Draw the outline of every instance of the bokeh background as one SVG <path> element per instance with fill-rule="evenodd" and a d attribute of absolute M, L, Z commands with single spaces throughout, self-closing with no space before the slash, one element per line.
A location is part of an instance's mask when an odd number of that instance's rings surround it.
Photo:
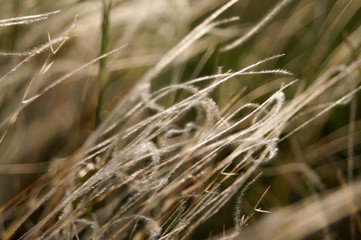
<path fill-rule="evenodd" d="M 1 124 L 0 165 L 0 207 L 8 202 L 64 158 L 76 153 L 96 127 L 96 112 L 99 90 L 100 68 L 98 62 L 83 69 L 40 97 L 21 111 L 13 122 L 8 120 L 20 105 L 24 95 L 33 96 L 57 79 L 108 51 L 123 46 L 120 50 L 107 58 L 105 72 L 108 81 L 104 89 L 100 119 L 104 119 L 114 107 L 159 60 L 187 34 L 218 8 L 228 1 L 208 0 L 112 0 L 106 46 L 102 45 L 104 36 L 102 24 L 104 16 L 104 1 L 96 0 L 77 1 L 73 0 L 54 1 L 36 0 L 2 0 L 0 10 L 1 19 L 37 14 L 61 10 L 40 21 L 28 24 L 0 27 L 0 120 Z M 235 71 L 268 57 L 279 54 L 284 56 L 266 63 L 261 69 L 285 69 L 293 74 L 298 83 L 285 90 L 287 102 L 307 89 L 326 72 L 331 71 L 331 77 L 347 66 L 359 61 L 361 45 L 361 2 L 345 0 L 311 0 L 293 1 L 281 10 L 277 16 L 242 45 L 225 52 L 221 48 L 251 30 L 279 1 L 241 0 L 221 15 L 220 19 L 236 16 L 240 19 L 214 28 L 189 47 L 152 80 L 150 88 L 154 91 L 174 83 L 180 83 L 196 78 L 230 70 Z M 310 197 L 316 201 L 328 193 L 345 187 L 349 182 L 360 180 L 361 128 L 360 93 L 356 93 L 352 99 L 336 106 L 278 144 L 279 150 L 277 157 L 259 167 L 256 175 L 262 171 L 261 176 L 246 192 L 242 206 L 244 212 L 249 213 L 269 186 L 269 190 L 260 203 L 261 208 L 272 212 Z M 270 75 L 250 75 L 224 83 L 211 95 L 221 110 L 226 109 L 233 99 L 242 97 L 242 103 L 262 103 L 284 84 L 290 82 L 290 78 Z M 283 136 L 359 86 L 361 75 L 360 65 L 349 77 L 328 88 L 291 120 Z M 191 239 L 203 239 L 221 234 L 235 225 L 233 217 L 236 201 L 235 197 L 215 215 L 199 227 L 192 235 Z M 319 230 L 306 238 L 357 239 L 361 236 L 357 212 L 351 223 L 348 216 L 331 224 L 326 232 Z M 28 59 L 29 52 L 70 29 L 69 36 L 54 55 L 48 49 Z M 14 215 L 0 223 L 0 231 L 6 231 L 12 221 L 24 215 L 24 209 L 20 208 Z M 255 213 L 248 224 L 256 224 L 266 213 Z M 353 162 L 351 181 L 348 160 L 352 154 Z M 162 105 L 172 104 L 170 99 L 164 99 Z M 350 226 L 354 226 L 354 233 L 350 233 Z M 32 81 L 32 85 L 28 93 L 28 85 Z M 37 221 L 37 216 L 33 216 L 32 221 Z M 20 63 L 21 68 L 13 70 Z M 52 47 L 57 48 L 60 42 Z"/>

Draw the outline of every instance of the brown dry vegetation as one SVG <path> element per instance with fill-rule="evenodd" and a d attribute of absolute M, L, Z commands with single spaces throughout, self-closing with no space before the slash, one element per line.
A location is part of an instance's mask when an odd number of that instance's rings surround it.
<path fill-rule="evenodd" d="M 359 95 L 361 74 L 361 1 L 344 0 L 262 1 L 238 0 L 70 0 L 56 1 L 34 0 L 3 0 L 0 12 L 0 239 L 312 239 L 357 239 L 361 237 L 360 207 L 361 185 L 360 173 L 361 131 Z"/>

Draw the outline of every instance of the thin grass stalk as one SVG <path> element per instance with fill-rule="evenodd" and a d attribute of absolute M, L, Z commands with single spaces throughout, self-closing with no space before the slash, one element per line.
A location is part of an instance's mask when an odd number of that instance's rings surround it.
<path fill-rule="evenodd" d="M 107 56 L 99 61 L 99 69 L 98 78 L 99 90 L 97 102 L 96 106 L 95 119 L 95 128 L 99 125 L 101 121 L 101 111 L 102 109 L 104 92 L 107 85 L 109 75 L 107 69 Z M 112 4 L 112 0 L 102 0 L 102 6 L 103 10 L 102 13 L 101 36 L 101 40 L 100 55 L 103 55 L 109 51 L 110 47 L 109 37 L 110 21 L 110 15 Z"/>

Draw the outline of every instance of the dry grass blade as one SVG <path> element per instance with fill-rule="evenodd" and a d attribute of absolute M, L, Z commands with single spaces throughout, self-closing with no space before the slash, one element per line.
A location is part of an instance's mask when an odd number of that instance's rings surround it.
<path fill-rule="evenodd" d="M 55 11 L 50 12 L 46 13 L 40 14 L 35 15 L 25 16 L 14 18 L 4 19 L 0 20 L 0 27 L 5 27 L 15 25 L 19 25 L 28 24 L 44 20 L 48 19 L 49 16 L 56 14 L 60 12 L 60 10 Z"/>
<path fill-rule="evenodd" d="M 355 181 L 354 184 L 350 185 L 345 188 L 336 190 L 329 193 L 321 199 L 317 201 L 312 201 L 312 199 L 307 199 L 300 203 L 289 206 L 266 216 L 256 224 L 243 232 L 236 239 L 247 239 L 251 238 L 262 239 L 273 239 L 277 240 L 290 239 L 301 239 L 306 237 L 310 234 L 319 230 L 353 213 L 353 210 L 350 206 L 349 199 L 352 199 L 358 211 L 361 209 L 361 202 L 357 200 L 361 195 L 361 181 Z M 327 218 L 327 222 L 323 221 Z M 262 228 L 262 232 L 258 230 Z"/>
<path fill-rule="evenodd" d="M 234 48 L 238 47 L 243 44 L 256 34 L 262 30 L 279 12 L 290 4 L 293 0 L 284 0 L 276 4 L 276 5 L 260 22 L 249 30 L 245 35 L 240 38 L 235 40 L 231 43 L 225 46 L 220 50 L 224 51 L 228 51 Z"/>

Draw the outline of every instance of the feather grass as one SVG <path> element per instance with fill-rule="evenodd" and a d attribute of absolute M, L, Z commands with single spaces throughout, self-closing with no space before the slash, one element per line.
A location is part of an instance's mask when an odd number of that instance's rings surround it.
<path fill-rule="evenodd" d="M 320 235 L 327 239 L 344 234 L 344 230 L 330 228 L 331 224 L 344 224 L 343 218 L 350 216 L 350 239 L 360 235 L 359 213 L 361 207 L 356 198 L 360 195 L 359 166 L 357 161 L 359 120 L 357 105 L 361 61 L 358 54 L 361 44 L 356 10 L 361 10 L 361 4 L 342 1 L 330 4 L 328 11 L 316 16 L 308 15 L 306 9 L 324 9 L 324 3 L 309 0 L 305 2 L 281 1 L 242 35 L 235 23 L 245 21 L 260 10 L 244 4 L 243 16 L 234 16 L 241 4 L 237 0 L 223 1 L 144 1 L 114 1 L 82 1 L 61 5 L 61 11 L 50 11 L 43 5 L 36 6 L 44 13 L 0 20 L 0 31 L 21 26 L 20 33 L 12 39 L 23 51 L 5 50 L 0 53 L 0 57 L 12 60 L 1 66 L 0 89 L 4 94 L 0 99 L 0 183 L 10 183 L 0 196 L 0 230 L 2 239 L 203 239 L 207 236 L 224 239 L 296 239 Z M 349 120 L 332 113 L 350 104 Z M 67 29 L 57 37 L 47 29 L 58 23 L 53 30 Z M 341 127 L 334 133 L 325 132 L 336 121 Z M 316 39 L 309 39 L 315 29 L 323 30 Z M 43 38 L 48 42 L 30 47 L 34 40 L 41 42 Z M 332 140 L 343 141 L 336 149 Z M 329 152 L 324 156 L 318 155 L 322 148 Z M 292 204 L 289 196 L 297 196 L 297 202 Z M 289 10 L 288 15 L 278 15 L 282 10 Z M 31 34 L 31 40 L 26 44 L 26 36 Z M 268 46 L 278 41 L 273 50 Z M 34 176 L 29 183 L 25 176 Z M 101 2 L 104 11 L 98 12 Z M 344 181 L 342 171 L 348 176 Z"/>

